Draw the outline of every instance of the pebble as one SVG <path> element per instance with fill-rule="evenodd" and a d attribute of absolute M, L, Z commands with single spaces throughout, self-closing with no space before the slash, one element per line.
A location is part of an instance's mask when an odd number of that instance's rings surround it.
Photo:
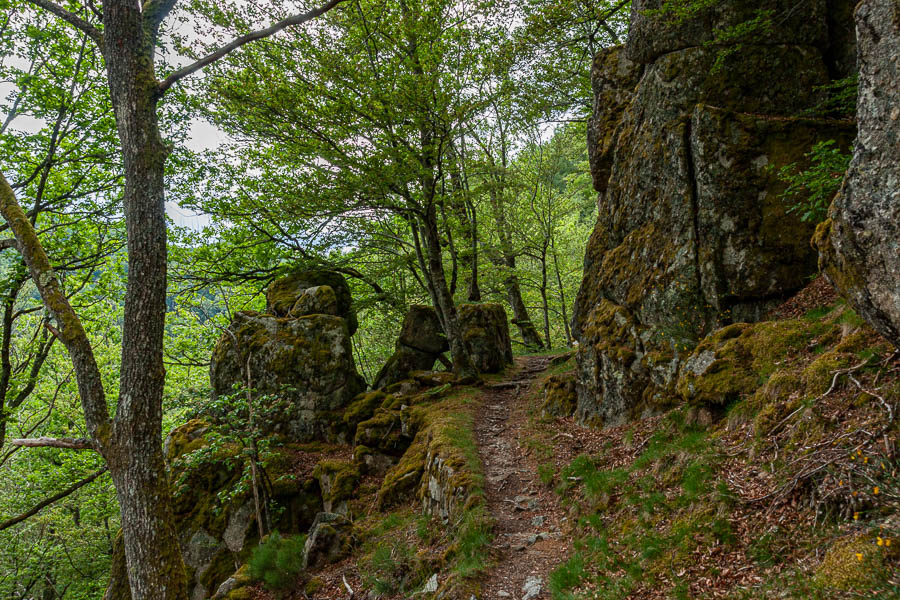
<path fill-rule="evenodd" d="M 536 576 L 532 576 L 527 578 L 522 588 L 523 594 L 522 600 L 532 600 L 540 595 L 542 588 L 542 579 Z"/>

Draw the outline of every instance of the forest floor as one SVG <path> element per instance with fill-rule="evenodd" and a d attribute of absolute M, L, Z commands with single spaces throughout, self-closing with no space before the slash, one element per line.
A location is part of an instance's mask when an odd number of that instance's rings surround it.
<path fill-rule="evenodd" d="M 352 555 L 314 575 L 315 586 L 289 596 L 294 599 L 381 600 L 439 597 L 467 600 L 651 600 L 717 598 L 730 600 L 900 598 L 900 461 L 896 440 L 900 439 L 900 353 L 867 327 L 820 279 L 770 314 L 770 321 L 742 328 L 741 342 L 751 347 L 764 372 L 713 421 L 679 403 L 658 415 L 601 430 L 581 426 L 572 415 L 557 418 L 545 413 L 545 396 L 561 382 L 575 377 L 573 354 L 519 356 L 505 373 L 486 376 L 481 385 L 454 387 L 429 410 L 466 415 L 453 421 L 451 438 L 471 452 L 469 467 L 475 485 L 465 510 L 478 516 L 445 521 L 422 515 L 420 497 L 379 512 L 374 503 L 378 482 L 361 481 L 357 527 L 365 534 Z M 277 598 L 258 589 L 258 600 Z"/>
<path fill-rule="evenodd" d="M 546 370 L 550 362 L 549 357 L 531 356 L 517 358 L 516 367 L 505 380 L 486 384 L 475 428 L 479 453 L 484 467 L 487 507 L 495 523 L 495 538 L 492 548 L 495 565 L 483 577 L 482 600 L 550 598 L 546 583 L 550 570 L 564 558 L 568 544 L 562 532 L 566 519 L 556 495 L 540 483 L 536 466 L 522 443 L 527 437 L 526 394 L 538 375 Z"/>

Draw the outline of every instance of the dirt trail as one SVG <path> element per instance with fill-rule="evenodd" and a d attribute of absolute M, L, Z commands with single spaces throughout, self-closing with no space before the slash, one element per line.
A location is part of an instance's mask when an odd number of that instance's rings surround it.
<path fill-rule="evenodd" d="M 542 486 L 537 474 L 537 465 L 527 456 L 523 447 L 528 422 L 524 400 L 527 389 L 536 377 L 549 366 L 550 357 L 521 357 L 516 360 L 517 369 L 507 380 L 486 385 L 484 389 L 484 403 L 476 422 L 475 430 L 480 456 L 485 468 L 487 506 L 496 522 L 496 537 L 493 548 L 496 565 L 484 575 L 483 592 L 478 600 L 530 600 L 550 598 L 548 587 L 548 574 L 563 557 L 566 547 L 561 534 L 564 514 L 554 493 Z"/>

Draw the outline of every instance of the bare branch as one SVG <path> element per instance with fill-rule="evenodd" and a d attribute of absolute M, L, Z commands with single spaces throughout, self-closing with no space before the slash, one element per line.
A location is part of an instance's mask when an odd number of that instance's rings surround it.
<path fill-rule="evenodd" d="M 44 508 L 70 495 L 82 487 L 92 482 L 108 470 L 104 467 L 86 478 L 74 484 L 62 491 L 40 502 L 31 509 L 17 516 L 0 523 L 0 531 L 1 531 L 27 519 L 36 514 Z"/>
<path fill-rule="evenodd" d="M 176 82 L 194 73 L 224 57 L 233 51 L 251 42 L 269 37 L 288 27 L 304 23 L 324 14 L 346 0 L 329 0 L 326 4 L 309 12 L 292 16 L 282 20 L 265 29 L 254 31 L 238 38 L 209 54 L 192 64 L 172 73 L 163 81 L 159 85 L 157 92 L 157 98 L 161 97 Z"/>
<path fill-rule="evenodd" d="M 11 446 L 26 447 L 49 447 L 65 449 L 82 450 L 96 450 L 91 440 L 84 438 L 60 438 L 40 437 L 38 438 L 12 439 L 8 442 Z"/>
<path fill-rule="evenodd" d="M 19 250 L 19 245 L 17 240 L 13 238 L 0 240 L 0 251 L 8 249 L 14 249 Z"/>
<path fill-rule="evenodd" d="M 102 45 L 102 34 L 100 30 L 77 15 L 48 0 L 26 0 L 30 3 L 52 13 L 61 19 L 76 27 L 90 37 L 97 45 Z"/>

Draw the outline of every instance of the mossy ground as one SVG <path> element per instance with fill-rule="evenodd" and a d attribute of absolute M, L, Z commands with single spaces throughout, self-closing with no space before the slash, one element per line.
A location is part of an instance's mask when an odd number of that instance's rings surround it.
<path fill-rule="evenodd" d="M 551 419 L 541 415 L 539 383 L 531 391 L 531 436 L 525 443 L 539 463 L 540 481 L 556 489 L 569 510 L 571 543 L 567 560 L 551 573 L 549 585 L 553 598 L 816 598 L 900 598 L 900 463 L 897 456 L 898 421 L 890 421 L 888 405 L 895 409 L 900 393 L 900 366 L 893 348 L 870 329 L 841 301 L 811 308 L 796 318 L 725 328 L 700 341 L 697 351 L 714 350 L 724 366 L 694 379 L 695 390 L 718 390 L 715 379 L 724 370 L 732 371 L 726 393 L 669 411 L 663 415 L 600 431 L 585 430 L 568 419 Z"/>

